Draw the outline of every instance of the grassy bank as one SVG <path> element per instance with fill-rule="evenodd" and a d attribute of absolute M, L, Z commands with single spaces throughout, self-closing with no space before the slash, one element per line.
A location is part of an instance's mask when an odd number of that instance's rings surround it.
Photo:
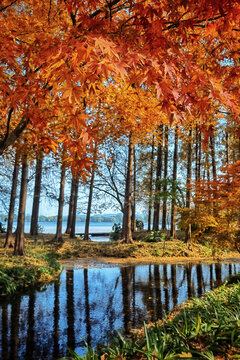
<path fill-rule="evenodd" d="M 59 277 L 62 268 L 61 264 L 57 261 L 55 256 L 49 251 L 47 252 L 43 249 L 27 245 L 26 250 L 26 256 L 13 256 L 13 249 L 6 250 L 1 248 L 0 251 L 0 296 L 10 295 L 17 291 L 29 288 L 31 286 L 40 286 L 51 282 Z"/>
<path fill-rule="evenodd" d="M 105 360 L 144 359 L 150 360 L 155 359 L 163 360 L 178 359 L 205 359 L 212 360 L 217 359 L 221 360 L 240 359 L 240 282 L 228 286 L 224 285 L 215 290 L 208 293 L 200 299 L 195 298 L 182 305 L 177 311 L 171 313 L 157 324 L 148 326 L 144 326 L 142 330 L 130 337 L 117 336 L 108 346 L 100 346 L 97 350 L 87 349 L 85 357 L 80 357 L 72 351 L 67 359 Z"/>

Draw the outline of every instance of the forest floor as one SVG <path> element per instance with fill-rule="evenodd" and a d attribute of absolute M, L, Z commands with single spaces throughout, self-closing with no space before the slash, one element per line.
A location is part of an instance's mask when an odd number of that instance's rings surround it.
<path fill-rule="evenodd" d="M 50 241 L 54 238 L 52 234 L 45 234 L 38 236 L 38 240 L 36 243 L 33 236 L 26 235 L 25 247 L 26 251 L 25 256 L 13 256 L 13 249 L 3 249 L 5 234 L 0 234 L 0 295 L 10 294 L 20 289 L 48 283 L 56 279 L 61 272 L 62 265 L 69 268 L 75 266 L 84 267 L 89 265 L 94 266 L 105 263 L 110 263 L 126 265 L 133 263 L 178 263 L 195 262 L 240 261 L 240 254 L 233 249 L 214 247 L 207 244 L 192 244 L 190 248 L 187 244 L 180 240 L 173 240 L 157 242 L 152 242 L 142 241 L 146 238 L 146 233 L 136 233 L 135 240 L 132 244 L 123 244 L 118 241 L 100 242 L 88 241 L 84 241 L 79 238 L 69 239 L 68 235 L 63 236 L 64 241 L 60 243 Z"/>

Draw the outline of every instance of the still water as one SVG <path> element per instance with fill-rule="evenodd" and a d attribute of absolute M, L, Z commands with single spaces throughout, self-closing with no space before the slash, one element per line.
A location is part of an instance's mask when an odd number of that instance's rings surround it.
<path fill-rule="evenodd" d="M 5 360 L 26 359 L 56 359 L 66 354 L 67 347 L 74 349 L 79 354 L 84 354 L 84 339 L 92 346 L 102 342 L 106 343 L 117 329 L 126 334 L 132 328 L 139 328 L 144 321 L 154 321 L 160 318 L 167 312 L 193 296 L 200 296 L 206 291 L 214 288 L 223 282 L 229 275 L 240 271 L 240 263 L 218 263 L 214 264 L 200 264 L 196 265 L 188 264 L 140 265 L 122 266 L 98 265 L 94 267 L 82 268 L 76 268 L 62 272 L 60 281 L 50 285 L 41 291 L 33 291 L 26 295 L 19 295 L 9 301 L 0 301 L 0 358 Z"/>

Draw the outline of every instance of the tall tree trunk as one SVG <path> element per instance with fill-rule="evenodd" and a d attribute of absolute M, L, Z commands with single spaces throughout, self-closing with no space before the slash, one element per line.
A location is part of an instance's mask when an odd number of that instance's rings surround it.
<path fill-rule="evenodd" d="M 72 175 L 71 188 L 70 198 L 69 203 L 69 207 L 67 223 L 67 227 L 65 232 L 66 234 L 70 234 L 71 232 L 71 228 L 73 216 L 74 198 L 75 194 L 76 186 L 77 177 L 74 175 Z"/>
<path fill-rule="evenodd" d="M 151 225 L 152 211 L 152 205 L 153 187 L 153 171 L 154 153 L 154 138 L 153 136 L 152 147 L 151 155 L 150 166 L 150 170 L 149 187 L 149 194 L 148 211 L 148 231 L 152 230 L 151 229 Z"/>
<path fill-rule="evenodd" d="M 215 145 L 215 139 L 214 132 L 210 137 L 210 147 L 212 162 L 212 172 L 213 180 L 216 180 L 216 162 Z"/>
<path fill-rule="evenodd" d="M 8 222 L 6 238 L 4 246 L 6 248 L 13 247 L 14 243 L 14 238 L 12 232 L 13 227 L 14 211 L 16 196 L 19 168 L 19 156 L 16 152 L 15 158 L 14 169 L 12 179 L 12 184 L 10 201 L 8 217 Z"/>
<path fill-rule="evenodd" d="M 84 240 L 88 241 L 89 239 L 90 241 L 89 234 L 89 230 L 90 220 L 91 210 L 93 194 L 94 183 L 95 171 L 95 166 L 93 166 L 91 179 L 90 182 L 89 190 L 88 205 L 86 218 L 85 227 Z"/>
<path fill-rule="evenodd" d="M 173 159 L 173 179 L 172 177 L 173 183 L 173 193 L 171 207 L 171 224 L 170 235 L 173 239 L 174 238 L 176 237 L 176 200 L 175 195 L 177 188 L 176 183 L 177 177 L 177 173 L 178 153 L 178 127 L 176 127 L 175 132 L 174 154 Z"/>
<path fill-rule="evenodd" d="M 62 163 L 61 169 L 60 186 L 58 204 L 58 210 L 57 225 L 56 234 L 54 238 L 54 240 L 61 242 L 63 241 L 62 234 L 62 226 L 63 216 L 64 198 L 65 182 L 66 176 L 66 172 L 64 164 Z"/>
<path fill-rule="evenodd" d="M 40 197 L 41 187 L 42 171 L 42 167 L 43 159 L 41 155 L 37 158 L 36 165 L 35 185 L 34 192 L 34 196 L 32 212 L 30 234 L 33 235 L 38 235 L 38 219 L 39 213 Z"/>
<path fill-rule="evenodd" d="M 192 127 L 189 131 L 189 138 L 187 154 L 187 181 L 186 185 L 187 189 L 186 194 L 186 208 L 190 209 L 191 207 L 191 197 L 192 191 L 191 187 L 192 183 L 192 134 Z M 185 239 L 186 243 L 190 245 L 191 241 L 191 224 L 189 224 L 187 229 L 186 230 L 186 235 Z"/>
<path fill-rule="evenodd" d="M 19 203 L 19 207 L 17 225 L 16 235 L 15 239 L 14 254 L 17 255 L 24 255 L 24 233 L 25 215 L 26 199 L 27 195 L 28 173 L 28 164 L 27 155 L 23 155 L 22 162 L 22 168 L 21 185 Z"/>
<path fill-rule="evenodd" d="M 135 146 L 133 149 L 133 189 L 132 206 L 132 213 L 131 220 L 132 232 L 135 232 L 136 230 L 136 161 Z"/>
<path fill-rule="evenodd" d="M 168 166 L 168 128 L 165 124 L 164 141 L 164 179 L 165 181 L 163 187 L 164 196 L 163 200 L 163 204 L 162 223 L 162 230 L 166 230 L 167 226 L 167 195 L 166 197 L 167 189 L 167 184 Z"/>
<path fill-rule="evenodd" d="M 228 131 L 226 131 L 226 164 L 229 165 L 229 138 Z"/>
<path fill-rule="evenodd" d="M 153 231 L 158 231 L 159 229 L 159 224 L 160 208 L 160 204 L 159 193 L 161 189 L 161 185 L 160 183 L 162 172 L 162 155 L 163 151 L 162 151 L 163 131 L 163 125 L 160 125 L 159 130 L 159 136 L 157 154 L 157 158 L 156 177 L 155 193 L 154 204 L 154 208 L 153 227 Z"/>
<path fill-rule="evenodd" d="M 131 214 L 132 192 L 132 183 L 133 161 L 133 145 L 131 135 L 129 136 L 128 157 L 127 171 L 126 178 L 125 190 L 124 209 L 123 217 L 122 234 L 122 242 L 125 243 L 132 243 L 131 219 Z"/>
<path fill-rule="evenodd" d="M 72 221 L 70 235 L 71 238 L 75 238 L 76 234 L 76 221 L 77 205 L 78 195 L 79 179 L 80 178 L 76 177 L 75 187 L 73 201 L 73 210 Z"/>

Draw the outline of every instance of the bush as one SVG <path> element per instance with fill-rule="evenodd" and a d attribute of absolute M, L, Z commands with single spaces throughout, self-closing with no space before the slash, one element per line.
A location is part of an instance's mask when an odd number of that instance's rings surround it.
<path fill-rule="evenodd" d="M 136 220 L 136 226 L 137 230 L 143 230 L 144 228 L 144 222 L 141 220 Z"/>
<path fill-rule="evenodd" d="M 152 231 L 148 237 L 146 239 L 147 242 L 158 242 L 165 241 L 165 235 L 166 237 L 165 233 L 158 231 Z"/>
<path fill-rule="evenodd" d="M 115 241 L 119 240 L 121 236 L 122 229 L 120 223 L 114 223 L 114 224 L 112 228 L 113 232 L 110 233 L 110 240 Z"/>

